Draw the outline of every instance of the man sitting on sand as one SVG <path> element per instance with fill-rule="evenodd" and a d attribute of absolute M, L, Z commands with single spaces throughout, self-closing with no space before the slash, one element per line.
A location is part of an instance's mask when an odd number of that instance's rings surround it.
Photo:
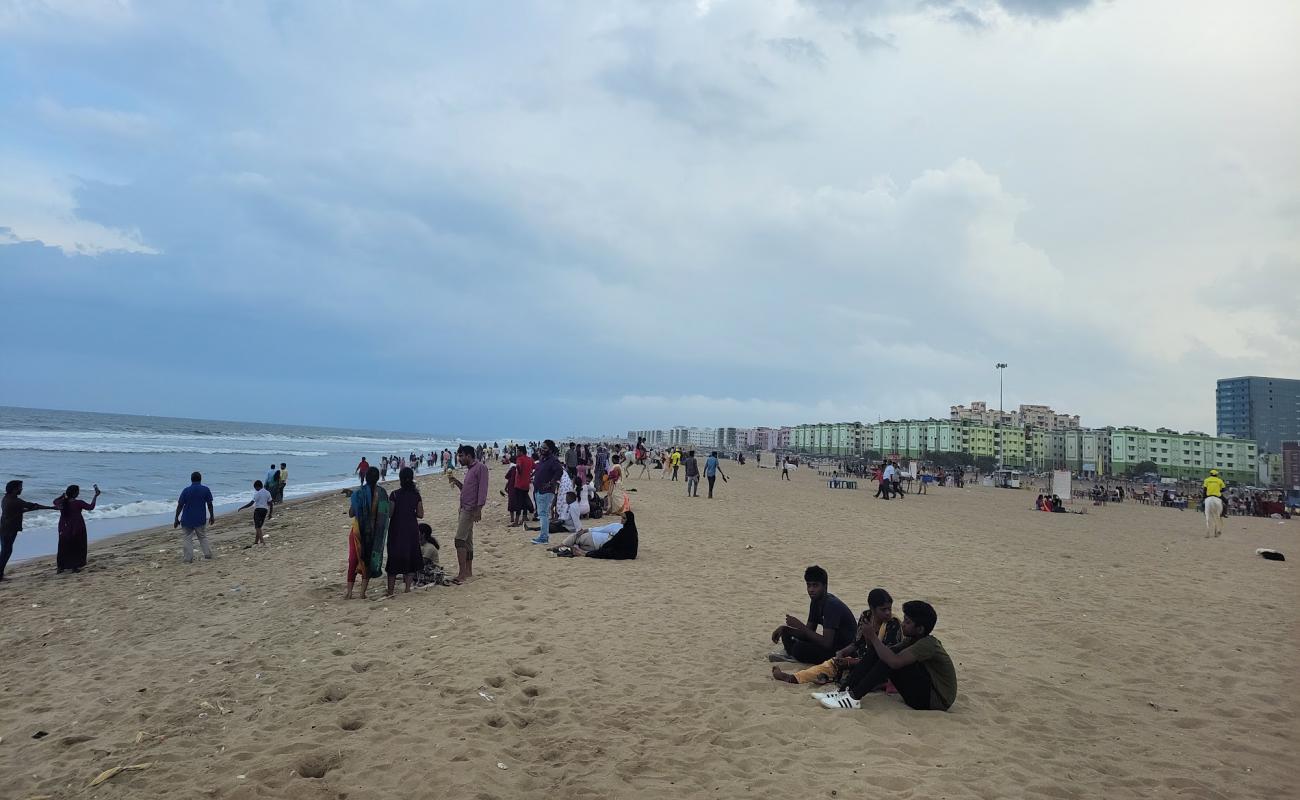
<path fill-rule="evenodd" d="M 801 684 L 808 683 L 822 684 L 841 679 L 864 658 L 871 656 L 872 648 L 867 642 L 863 628 L 870 628 L 876 631 L 879 638 L 889 647 L 901 642 L 901 623 L 892 613 L 892 597 L 884 588 L 875 588 L 870 591 L 868 599 L 869 607 L 859 619 L 858 638 L 851 644 L 837 652 L 834 657 L 812 667 L 791 673 L 784 672 L 777 666 L 772 667 L 772 678 L 785 682 Z"/>
<path fill-rule="evenodd" d="M 826 570 L 814 564 L 805 570 L 804 577 L 810 602 L 808 618 L 806 623 L 791 615 L 787 615 L 785 624 L 777 628 L 772 634 L 773 643 L 781 641 L 785 653 L 779 651 L 769 654 L 770 661 L 793 661 L 810 664 L 818 664 L 834 657 L 838 651 L 850 645 L 857 636 L 856 618 L 844 603 L 828 591 L 828 576 Z M 821 627 L 820 633 L 815 629 Z"/>
<path fill-rule="evenodd" d="M 869 626 L 864 633 L 875 657 L 867 656 L 852 669 L 846 679 L 847 690 L 814 695 L 824 707 L 837 709 L 860 708 L 861 698 L 889 681 L 910 708 L 921 710 L 949 710 L 957 695 L 957 679 L 954 663 L 932 632 L 937 622 L 937 613 L 928 602 L 914 600 L 903 603 L 902 643 L 893 647 L 886 646 Z"/>

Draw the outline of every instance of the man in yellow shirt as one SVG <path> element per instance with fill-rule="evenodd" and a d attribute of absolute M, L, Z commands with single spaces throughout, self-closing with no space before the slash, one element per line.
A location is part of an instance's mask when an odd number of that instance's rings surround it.
<path fill-rule="evenodd" d="M 678 480 L 678 472 L 682 456 L 680 449 L 674 449 L 674 450 L 670 458 L 670 463 L 672 470 L 671 480 L 675 481 Z"/>
<path fill-rule="evenodd" d="M 1204 497 L 1218 497 L 1222 501 L 1223 511 L 1222 516 L 1227 516 L 1227 503 L 1223 499 L 1222 492 L 1226 485 L 1220 477 L 1217 469 L 1211 469 L 1208 477 L 1203 480 L 1203 489 Z"/>

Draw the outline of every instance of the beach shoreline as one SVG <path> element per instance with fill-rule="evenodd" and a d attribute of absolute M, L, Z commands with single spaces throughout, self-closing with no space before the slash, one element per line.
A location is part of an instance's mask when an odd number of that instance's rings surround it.
<path fill-rule="evenodd" d="M 367 600 L 343 601 L 349 504 L 337 492 L 287 504 L 268 526 L 269 544 L 253 549 L 251 515 L 224 515 L 210 531 L 217 558 L 181 565 L 177 534 L 167 526 L 98 543 L 83 574 L 56 576 L 47 561 L 25 562 L 0 587 L 9 622 L 0 632 L 7 679 L 0 687 L 0 767 L 14 796 L 78 796 L 104 769 L 144 763 L 95 790 L 100 797 L 316 798 L 433 791 L 455 797 L 693 798 L 859 796 L 1085 798 L 1275 798 L 1294 791 L 1297 701 L 1288 686 L 1300 657 L 1292 562 L 1263 561 L 1255 547 L 1289 548 L 1295 523 L 1231 516 L 1223 538 L 1206 540 L 1201 514 L 1132 504 L 1089 507 L 1088 515 L 1036 513 L 1031 491 L 945 487 L 885 503 L 868 490 L 830 489 L 815 470 L 798 470 L 787 483 L 774 472 L 726 462 L 716 498 L 686 498 L 684 483 L 651 474 L 626 481 L 642 541 L 636 561 L 549 558 L 522 530 L 508 528 L 500 467 L 492 464 L 488 503 L 477 529 L 476 579 L 464 587 L 431 587 L 385 599 L 377 579 Z M 858 711 L 827 711 L 808 697 L 811 688 L 772 681 L 769 633 L 785 616 L 808 610 L 801 574 L 812 563 L 828 569 L 831 589 L 857 613 L 874 585 L 889 589 L 896 602 L 925 598 L 939 611 L 937 635 L 957 665 L 959 694 L 950 712 L 912 712 L 895 697 L 873 693 Z M 439 473 L 418 478 L 428 521 L 449 564 L 459 493 Z M 1218 617 L 1216 599 L 1232 597 L 1232 625 Z M 1262 636 L 1253 621 L 1265 619 L 1284 636 Z"/>

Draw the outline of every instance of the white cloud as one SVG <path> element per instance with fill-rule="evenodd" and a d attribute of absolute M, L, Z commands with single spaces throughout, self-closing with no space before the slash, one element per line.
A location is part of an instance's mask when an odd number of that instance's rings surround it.
<path fill-rule="evenodd" d="M 66 107 L 46 96 L 37 102 L 37 111 L 40 118 L 52 126 L 85 131 L 94 134 L 108 135 L 126 138 L 142 138 L 152 132 L 153 124 L 149 117 L 143 114 L 119 110 L 88 107 Z"/>
<path fill-rule="evenodd" d="M 0 159 L 0 173 L 6 177 L 0 184 L 0 245 L 10 245 L 24 242 L 37 242 L 60 249 L 65 255 L 99 255 L 104 253 L 119 252 L 158 255 L 160 251 L 146 244 L 138 230 L 111 227 L 79 217 L 75 195 L 77 184 L 72 178 L 55 176 L 11 159 Z"/>

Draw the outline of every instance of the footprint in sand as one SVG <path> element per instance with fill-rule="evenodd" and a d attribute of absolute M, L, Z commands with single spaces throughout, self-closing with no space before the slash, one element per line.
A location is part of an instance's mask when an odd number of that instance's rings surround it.
<path fill-rule="evenodd" d="M 322 703 L 333 703 L 338 702 L 346 698 L 349 694 L 349 690 L 340 686 L 331 686 L 325 688 L 318 697 L 318 701 Z"/>
<path fill-rule="evenodd" d="M 539 670 L 526 665 L 518 665 L 513 668 L 512 671 L 516 676 L 530 678 L 536 677 L 539 673 Z"/>
<path fill-rule="evenodd" d="M 484 683 L 493 688 L 501 688 L 505 683 L 505 678 L 501 676 L 493 676 L 486 679 Z"/>

